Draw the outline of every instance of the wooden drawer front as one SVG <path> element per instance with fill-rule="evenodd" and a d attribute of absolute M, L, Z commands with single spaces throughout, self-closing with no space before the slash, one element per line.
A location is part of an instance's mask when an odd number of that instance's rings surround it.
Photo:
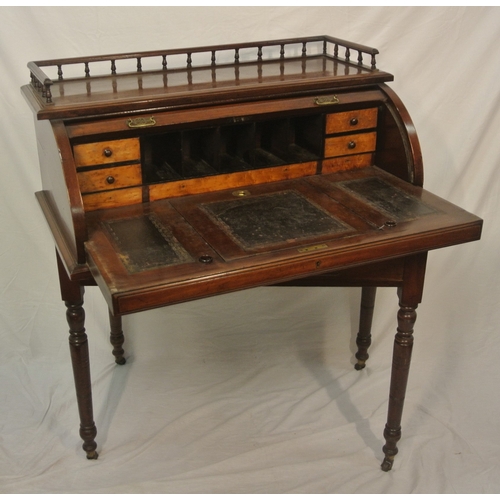
<path fill-rule="evenodd" d="M 374 153 L 363 153 L 363 154 L 332 158 L 323 160 L 322 165 L 322 174 L 325 174 L 352 170 L 365 168 L 373 165 L 374 157 Z"/>
<path fill-rule="evenodd" d="M 325 158 L 356 154 L 374 151 L 376 146 L 376 132 L 369 132 L 371 133 L 356 134 L 327 138 L 325 141 Z"/>
<path fill-rule="evenodd" d="M 82 172 L 77 173 L 81 192 L 86 193 L 115 189 L 126 187 L 141 185 L 142 181 L 141 170 L 140 164 L 134 165 L 106 168 Z"/>
<path fill-rule="evenodd" d="M 377 124 L 377 108 L 370 108 L 368 109 L 363 109 L 331 114 L 327 115 L 326 124 L 326 134 L 332 134 L 365 129 L 375 128 Z"/>
<path fill-rule="evenodd" d="M 101 209 L 112 208 L 143 203 L 142 192 L 141 186 L 132 188 L 86 194 L 82 196 L 85 211 L 87 212 Z"/>
<path fill-rule="evenodd" d="M 138 138 L 127 139 L 103 142 L 92 143 L 77 145 L 74 148 L 74 152 L 75 162 L 77 167 L 105 164 L 136 160 L 140 160 L 140 147 Z"/>

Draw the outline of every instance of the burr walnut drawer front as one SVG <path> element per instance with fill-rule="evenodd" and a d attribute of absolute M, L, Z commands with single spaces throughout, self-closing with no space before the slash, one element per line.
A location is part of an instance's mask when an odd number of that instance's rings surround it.
<path fill-rule="evenodd" d="M 73 149 L 76 166 L 81 167 L 105 164 L 116 163 L 140 160 L 140 146 L 138 137 L 137 138 L 125 139 L 76 145 Z"/>
<path fill-rule="evenodd" d="M 335 157 L 361 153 L 365 153 L 375 151 L 376 143 L 376 132 L 367 132 L 369 133 L 351 134 L 326 138 L 325 143 L 325 158 Z"/>
<path fill-rule="evenodd" d="M 328 114 L 326 120 L 326 135 L 360 130 L 376 128 L 377 122 L 377 108 L 369 108 L 367 109 L 353 110 L 345 112 Z"/>
<path fill-rule="evenodd" d="M 117 189 L 127 187 L 141 185 L 142 181 L 141 169 L 140 164 L 130 165 L 98 169 L 79 172 L 78 177 L 81 193 L 88 193 L 113 189 Z"/>

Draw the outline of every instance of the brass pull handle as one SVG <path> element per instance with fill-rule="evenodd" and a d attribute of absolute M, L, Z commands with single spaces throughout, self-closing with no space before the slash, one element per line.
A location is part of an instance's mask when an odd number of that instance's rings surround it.
<path fill-rule="evenodd" d="M 336 95 L 332 95 L 334 96 L 326 96 L 316 97 L 313 102 L 317 105 L 329 105 L 338 104 L 341 102 L 340 101 Z"/>
<path fill-rule="evenodd" d="M 141 128 L 148 127 L 156 125 L 156 122 L 153 116 L 152 116 L 148 118 L 141 117 L 135 118 L 130 118 L 127 122 L 127 126 L 130 128 Z"/>

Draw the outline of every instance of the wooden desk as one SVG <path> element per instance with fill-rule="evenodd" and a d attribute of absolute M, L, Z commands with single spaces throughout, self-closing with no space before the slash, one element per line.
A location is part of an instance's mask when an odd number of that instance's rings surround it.
<path fill-rule="evenodd" d="M 31 83 L 21 88 L 35 115 L 43 189 L 37 196 L 55 240 L 62 297 L 66 305 L 83 447 L 89 459 L 97 459 L 87 338 L 84 326 L 83 287 L 98 284 L 109 306 L 113 352 L 117 364 L 125 364 L 121 315 L 262 285 L 301 286 L 363 286 L 356 369 L 362 369 L 367 361 L 376 286 L 398 286 L 399 308 L 382 469 L 390 471 L 401 435 L 401 420 L 412 347 L 415 311 L 422 298 L 427 251 L 479 239 L 483 221 L 422 189 L 423 171 L 418 138 L 404 105 L 386 84 L 393 76 L 376 68 L 377 50 L 326 36 L 242 44 L 35 62 L 29 63 Z"/>

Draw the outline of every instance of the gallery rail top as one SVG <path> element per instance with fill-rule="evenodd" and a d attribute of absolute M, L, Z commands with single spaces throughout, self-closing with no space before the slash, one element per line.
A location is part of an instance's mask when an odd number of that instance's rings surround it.
<path fill-rule="evenodd" d="M 314 36 L 298 38 L 212 46 L 46 60 L 28 62 L 31 82 L 24 91 L 29 91 L 36 106 L 38 118 L 63 118 L 115 112 L 118 104 L 129 103 L 132 107 L 144 109 L 167 105 L 200 105 L 206 102 L 222 101 L 227 98 L 244 100 L 254 97 L 262 98 L 263 92 L 268 98 L 277 93 L 282 94 L 287 85 L 306 91 L 315 91 L 326 83 L 332 88 L 379 83 L 393 80 L 392 75 L 378 70 L 376 66 L 377 49 L 328 36 Z"/>

